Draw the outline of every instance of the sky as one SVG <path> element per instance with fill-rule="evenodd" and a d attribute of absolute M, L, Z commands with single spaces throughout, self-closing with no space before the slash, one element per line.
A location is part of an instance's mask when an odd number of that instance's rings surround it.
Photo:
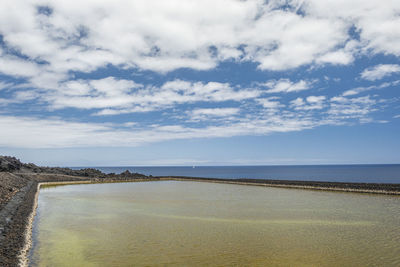
<path fill-rule="evenodd" d="M 262 0 L 69 0 L 2 0 L 0 4 L 0 154 L 15 156 L 23 161 L 53 166 L 240 165 L 400 163 L 400 1 L 396 0 Z"/>

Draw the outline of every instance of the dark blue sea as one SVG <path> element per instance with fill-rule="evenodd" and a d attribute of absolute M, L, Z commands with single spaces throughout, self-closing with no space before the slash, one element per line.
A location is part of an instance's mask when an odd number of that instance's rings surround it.
<path fill-rule="evenodd" d="M 185 176 L 196 177 L 219 178 L 228 178 L 232 179 L 239 178 L 248 178 L 267 179 L 290 180 L 318 181 L 339 182 L 357 182 L 380 183 L 400 183 L 400 164 L 392 164 L 388 165 L 318 165 L 274 166 L 195 166 L 185 167 L 181 166 L 177 167 L 170 166 L 166 167 L 94 167 L 106 173 L 120 173 L 126 170 L 154 176 Z M 78 169 L 82 167 L 76 167 L 73 169 Z"/>

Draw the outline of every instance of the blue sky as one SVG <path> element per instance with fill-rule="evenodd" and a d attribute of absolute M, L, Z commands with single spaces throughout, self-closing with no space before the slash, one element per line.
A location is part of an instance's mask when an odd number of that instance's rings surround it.
<path fill-rule="evenodd" d="M 370 0 L 332 1 L 309 0 L 305 1 L 172 0 L 64 1 L 28 0 L 19 1 L 3 0 L 0 9 L 0 154 L 12 155 L 26 161 L 47 165 L 80 166 L 157 165 L 239 165 L 399 163 L 400 97 L 400 1 L 374 1 Z"/>

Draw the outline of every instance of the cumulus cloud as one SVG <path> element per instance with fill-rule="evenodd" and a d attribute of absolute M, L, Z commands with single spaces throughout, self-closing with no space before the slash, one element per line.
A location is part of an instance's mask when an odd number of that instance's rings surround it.
<path fill-rule="evenodd" d="M 311 72 L 327 65 L 348 65 L 358 58 L 380 54 L 400 57 L 400 33 L 397 29 L 399 24 L 400 2 L 391 0 L 341 0 L 331 1 L 309 0 L 272 1 L 250 0 L 246 1 L 234 0 L 128 0 L 100 1 L 2 0 L 0 12 L 0 74 L 7 78 L 0 85 L 0 105 L 32 102 L 36 110 L 42 108 L 47 112 L 70 108 L 98 116 L 107 116 L 141 112 L 164 111 L 167 115 L 158 113 L 158 123 L 171 114 L 179 121 L 150 127 L 139 122 L 117 125 L 90 123 L 32 117 L 1 116 L 0 145 L 49 147 L 134 145 L 165 140 L 202 137 L 221 137 L 250 134 L 261 134 L 308 129 L 323 124 L 347 123 L 352 120 L 367 122 L 379 103 L 373 96 L 352 97 L 363 92 L 395 85 L 395 82 L 367 87 L 358 87 L 345 91 L 342 95 L 328 98 L 319 92 L 312 92 L 315 79 L 292 75 L 292 70 L 304 66 Z M 200 71 L 217 69 L 220 63 L 248 64 L 266 73 L 266 82 L 255 83 L 254 88 L 235 84 L 222 79 L 191 80 L 174 73 L 169 78 L 167 73 L 183 68 Z M 381 64 L 367 69 L 360 74 L 363 79 L 374 81 L 400 72 L 399 64 Z M 132 78 L 137 73 L 144 73 L 158 81 Z M 187 126 L 196 121 L 201 121 L 202 128 Z M 86 117 L 87 120 L 104 121 L 109 118 Z M 23 138 L 26 132 L 32 132 L 32 139 Z M 132 133 L 128 128 L 136 128 Z"/>
<path fill-rule="evenodd" d="M 400 73 L 400 65 L 396 64 L 381 64 L 365 69 L 361 74 L 361 78 L 371 81 L 373 81 L 381 79 L 385 77 L 390 76 L 395 73 Z"/>
<path fill-rule="evenodd" d="M 229 0 L 212 1 L 182 0 L 165 1 L 155 0 L 79 1 L 24 0 L 20 1 L 3 0 L 0 12 L 0 73 L 15 77 L 25 77 L 34 88 L 52 90 L 62 82 L 74 80 L 71 73 L 78 72 L 89 73 L 108 66 L 113 66 L 119 69 L 144 69 L 163 73 L 181 68 L 189 68 L 197 70 L 208 70 L 227 60 L 255 62 L 259 69 L 280 71 L 310 64 L 350 64 L 358 54 L 382 53 L 400 56 L 400 36 L 393 28 L 397 23 L 400 4 L 392 0 L 378 1 L 326 1 L 322 4 L 317 0 L 267 1 L 251 0 L 247 1 Z M 310 88 L 310 81 L 302 80 L 296 82 L 282 79 L 268 84 L 270 92 L 296 92 Z M 396 65 L 380 65 L 379 69 L 373 69 L 361 76 L 370 79 L 397 71 Z"/>
<path fill-rule="evenodd" d="M 284 70 L 314 63 L 349 64 L 359 51 L 400 55 L 399 34 L 396 27 L 399 23 L 398 13 L 400 8 L 399 2 L 390 0 L 380 1 L 325 1 L 309 0 L 305 1 L 295 0 L 283 2 L 278 0 L 269 1 L 251 0 L 247 1 L 229 0 L 212 1 L 180 0 L 165 1 L 159 0 L 75 1 L 22 0 L 17 2 L 12 0 L 3 0 L 0 15 L 0 32 L 3 42 L 9 51 L 16 51 L 23 56 L 18 59 L 2 54 L 0 64 L 0 71 L 12 75 L 34 75 L 40 70 L 61 73 L 72 71 L 89 72 L 110 64 L 118 67 L 147 69 L 159 72 L 166 72 L 179 68 L 188 68 L 203 70 L 214 68 L 222 61 L 227 60 L 249 61 L 257 63 L 259 68 L 265 70 Z M 359 38 L 350 33 L 353 28 L 360 34 Z M 20 67 L 28 71 L 19 71 Z"/>
<path fill-rule="evenodd" d="M 39 74 L 41 70 L 41 67 L 31 61 L 22 59 L 18 57 L 11 55 L 9 55 L 5 53 L 0 50 L 0 73 L 15 77 L 31 77 Z"/>
<path fill-rule="evenodd" d="M 344 0 L 330 1 L 309 0 L 304 2 L 304 12 L 308 15 L 322 17 L 329 20 L 333 23 L 340 21 L 344 21 L 349 28 L 352 27 L 354 30 L 356 38 L 352 37 L 356 40 L 359 38 L 360 47 L 363 53 L 379 53 L 390 54 L 400 56 L 400 33 L 396 29 L 400 19 L 398 15 L 400 8 L 400 4 L 398 1 L 386 0 L 382 1 L 372 0 L 365 1 L 361 0 L 356 0 L 348 1 Z"/>

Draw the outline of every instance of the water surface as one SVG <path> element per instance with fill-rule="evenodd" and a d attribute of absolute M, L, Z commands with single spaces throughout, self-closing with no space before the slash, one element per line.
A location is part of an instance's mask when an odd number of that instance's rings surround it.
<path fill-rule="evenodd" d="M 128 170 L 154 176 L 184 176 L 197 177 L 220 178 L 244 178 L 267 179 L 292 180 L 317 181 L 340 182 L 355 182 L 378 183 L 400 183 L 400 164 L 371 164 L 367 165 L 304 165 L 282 166 L 195 166 L 185 167 L 181 166 L 177 167 L 172 166 L 164 167 L 161 166 L 157 167 L 95 167 L 106 173 L 119 173 Z M 80 169 L 78 167 L 73 169 Z"/>
<path fill-rule="evenodd" d="M 154 182 L 72 185 L 43 188 L 39 195 L 37 214 L 34 221 L 33 238 L 34 244 L 31 254 L 31 266 L 244 266 L 400 266 L 400 197 L 392 196 L 285 189 L 197 182 L 162 181 Z"/>

